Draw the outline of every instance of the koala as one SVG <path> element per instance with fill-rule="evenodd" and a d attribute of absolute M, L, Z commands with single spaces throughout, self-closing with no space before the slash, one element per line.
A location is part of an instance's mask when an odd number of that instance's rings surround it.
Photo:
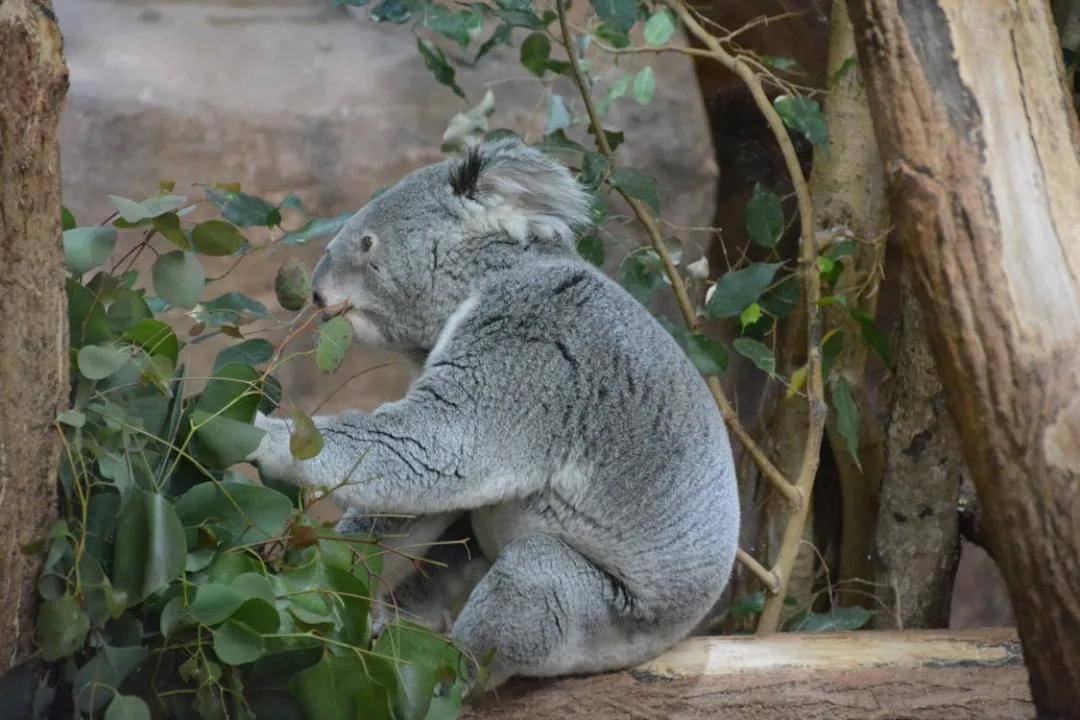
<path fill-rule="evenodd" d="M 355 214 L 329 244 L 313 275 L 313 302 L 324 309 L 342 305 L 359 341 L 395 349 L 422 359 L 422 369 L 405 397 L 367 414 L 355 412 L 314 419 L 326 442 L 319 456 L 302 462 L 290 456 L 288 420 L 260 416 L 256 423 L 267 432 L 252 458 L 264 477 L 325 490 L 347 509 L 340 530 L 371 529 L 360 516 L 387 514 L 404 545 L 431 545 L 454 522 L 468 521 L 479 557 L 438 572 L 459 575 L 468 597 L 452 625 L 452 636 L 479 658 L 491 658 L 489 688 L 514 675 L 541 676 L 599 672 L 635 665 L 660 653 L 687 635 L 719 598 L 733 568 L 739 528 L 739 506 L 731 448 L 722 418 L 702 378 L 670 335 L 639 302 L 575 253 L 574 229 L 587 223 L 589 197 L 565 167 L 515 139 L 474 146 L 466 154 L 414 171 Z M 399 587 L 410 582 L 403 570 L 385 581 Z"/>

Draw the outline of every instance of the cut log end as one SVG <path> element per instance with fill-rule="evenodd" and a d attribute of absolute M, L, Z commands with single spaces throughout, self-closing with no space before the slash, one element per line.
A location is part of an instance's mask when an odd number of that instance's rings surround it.
<path fill-rule="evenodd" d="M 463 717 L 473 720 L 573 720 L 656 719 L 691 720 L 720 717 L 776 720 L 781 719 L 964 718 L 992 719 L 1033 717 L 1035 713 L 1019 642 L 1013 629 L 950 631 L 866 632 L 806 635 L 784 634 L 761 639 L 748 637 L 692 637 L 656 659 L 630 671 L 597 676 L 546 680 L 524 679 L 511 682 L 466 711 Z"/>

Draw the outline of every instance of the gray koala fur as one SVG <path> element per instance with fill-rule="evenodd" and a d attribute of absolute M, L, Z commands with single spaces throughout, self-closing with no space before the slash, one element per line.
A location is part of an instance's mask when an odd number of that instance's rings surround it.
<path fill-rule="evenodd" d="M 517 141 L 503 141 L 472 149 L 468 154 L 417 170 L 357 212 L 331 242 L 314 275 L 315 302 L 327 307 L 348 301 L 347 315 L 359 340 L 389 346 L 427 359 L 406 397 L 367 414 L 353 412 L 314 419 L 326 442 L 320 456 L 303 462 L 290 457 L 288 421 L 260 416 L 257 423 L 268 432 L 253 458 L 264 476 L 324 490 L 346 483 L 331 495 L 348 510 L 341 529 L 358 530 L 366 512 L 417 516 L 400 525 L 410 543 L 430 543 L 466 512 L 487 565 L 453 625 L 452 634 L 480 658 L 492 657 L 491 685 L 516 674 L 542 676 L 616 669 L 645 661 L 683 638 L 715 603 L 731 573 L 738 538 L 739 510 L 733 462 L 726 428 L 704 382 L 669 333 L 630 294 L 576 256 L 572 228 L 586 223 L 588 197 L 564 167 Z M 398 571 L 390 584 L 406 583 L 406 573 Z"/>

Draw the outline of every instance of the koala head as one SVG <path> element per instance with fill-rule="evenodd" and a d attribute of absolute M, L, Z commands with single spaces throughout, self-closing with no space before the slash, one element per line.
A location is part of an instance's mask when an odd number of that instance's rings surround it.
<path fill-rule="evenodd" d="M 347 316 L 359 341 L 409 352 L 430 351 L 448 317 L 469 294 L 472 287 L 511 267 L 538 257 L 574 253 L 573 228 L 586 223 L 589 198 L 563 166 L 515 139 L 474 146 L 464 155 L 416 170 L 375 198 L 352 217 L 330 243 L 313 276 L 313 300 L 320 308 L 348 304 Z"/>

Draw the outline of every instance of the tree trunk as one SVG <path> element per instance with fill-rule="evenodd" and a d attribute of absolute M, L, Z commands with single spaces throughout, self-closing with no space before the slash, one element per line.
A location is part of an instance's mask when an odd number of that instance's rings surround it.
<path fill-rule="evenodd" d="M 1065 89 L 1057 35 L 1047 3 L 1024 0 L 978 3 L 955 0 L 848 0 L 887 177 L 893 213 L 927 324 L 931 346 L 982 506 L 993 549 L 1010 590 L 1038 711 L 1044 717 L 1077 717 L 1080 712 L 1080 434 L 1080 201 L 1080 132 Z"/>
<path fill-rule="evenodd" d="M 57 138 L 59 114 L 67 86 L 67 71 L 62 56 L 62 40 L 49 2 L 38 0 L 0 0 L 0 608 L 0 675 L 25 656 L 32 647 L 38 557 L 21 553 L 20 546 L 44 534 L 55 515 L 57 448 L 54 421 L 68 383 L 66 308 L 60 239 L 60 176 Z"/>
<path fill-rule="evenodd" d="M 742 720 L 866 720 L 893 718 L 1000 720 L 1031 717 L 1033 710 L 1015 632 L 1010 629 L 941 632 L 870 632 L 823 634 L 781 634 L 763 638 L 692 638 L 647 664 L 626 672 L 582 678 L 515 681 L 484 697 L 478 707 L 467 708 L 462 717 L 468 720 L 703 720 L 707 718 L 738 718 Z"/>

